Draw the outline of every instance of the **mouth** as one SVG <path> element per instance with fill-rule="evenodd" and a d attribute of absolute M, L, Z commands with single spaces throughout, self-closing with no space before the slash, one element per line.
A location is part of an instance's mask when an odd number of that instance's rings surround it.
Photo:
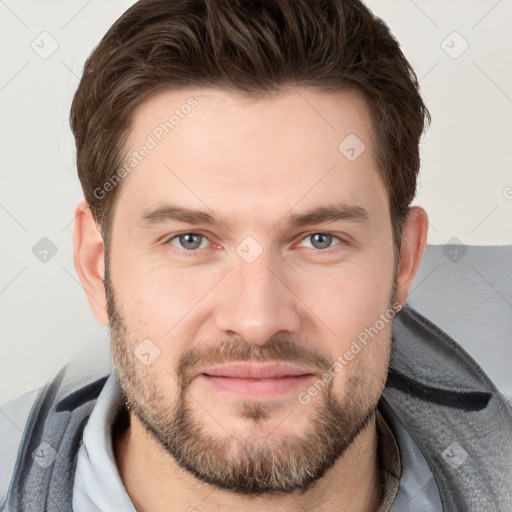
<path fill-rule="evenodd" d="M 198 375 L 199 380 L 219 391 L 258 398 L 267 398 L 292 392 L 296 392 L 316 376 L 312 369 L 288 363 L 255 363 L 243 362 L 225 364 L 209 368 Z"/>

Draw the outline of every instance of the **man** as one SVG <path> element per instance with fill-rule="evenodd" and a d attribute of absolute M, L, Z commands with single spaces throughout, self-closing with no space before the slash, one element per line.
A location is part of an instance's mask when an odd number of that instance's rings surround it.
<path fill-rule="evenodd" d="M 355 0 L 229 2 L 221 0 L 142 0 L 129 9 L 111 28 L 86 63 L 70 116 L 77 147 L 77 166 L 86 200 L 77 207 L 74 235 L 75 265 L 95 317 L 110 328 L 114 369 L 111 374 L 66 370 L 34 399 L 24 438 L 11 466 L 6 510 L 211 511 L 379 511 L 504 510 L 511 506 L 510 467 L 512 417 L 504 401 L 478 367 L 455 344 L 409 307 L 402 309 L 425 248 L 428 222 L 425 210 L 412 205 L 419 168 L 419 140 L 429 115 L 419 93 L 416 77 L 385 24 Z M 458 440 L 475 439 L 475 451 L 458 472 L 440 465 L 440 451 L 451 432 Z M 436 363 L 440 353 L 448 362 L 442 372 Z M 481 438 L 470 437 L 483 427 L 487 434 Z M 392 353 L 392 322 L 397 329 Z"/>

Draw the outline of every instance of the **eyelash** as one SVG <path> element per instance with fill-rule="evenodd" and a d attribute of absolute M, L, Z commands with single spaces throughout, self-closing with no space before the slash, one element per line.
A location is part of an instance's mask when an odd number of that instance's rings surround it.
<path fill-rule="evenodd" d="M 315 253 L 331 254 L 340 250 L 339 246 L 345 245 L 347 243 L 342 238 L 332 233 L 328 232 L 319 231 L 315 231 L 307 234 L 302 237 L 299 242 L 301 242 L 306 239 L 316 234 L 328 235 L 335 239 L 339 240 L 339 243 L 334 246 L 334 248 L 320 249 L 308 248 Z M 185 235 L 198 235 L 211 242 L 211 240 L 207 236 L 202 233 L 198 232 L 183 232 L 173 235 L 172 237 L 168 238 L 165 244 L 172 245 L 171 241 Z M 180 255 L 191 256 L 198 256 L 199 249 L 190 249 L 192 250 L 175 250 L 176 253 Z M 176 249 L 175 246 L 172 246 Z"/>

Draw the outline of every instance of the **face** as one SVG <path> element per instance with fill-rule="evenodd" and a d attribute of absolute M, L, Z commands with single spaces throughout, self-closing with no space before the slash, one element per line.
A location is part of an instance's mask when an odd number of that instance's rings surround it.
<path fill-rule="evenodd" d="M 137 163 L 122 182 L 115 211 L 106 278 L 113 356 L 125 397 L 134 421 L 140 421 L 177 464 L 204 482 L 239 493 L 286 492 L 310 487 L 341 457 L 369 422 L 382 393 L 388 369 L 395 285 L 393 243 L 387 195 L 375 164 L 370 114 L 365 102 L 353 92 L 323 93 L 306 87 L 271 97 L 256 99 L 217 89 L 190 89 L 160 93 L 136 108 L 127 145 L 127 158 L 137 150 Z M 164 124 L 177 111 L 172 127 Z"/>

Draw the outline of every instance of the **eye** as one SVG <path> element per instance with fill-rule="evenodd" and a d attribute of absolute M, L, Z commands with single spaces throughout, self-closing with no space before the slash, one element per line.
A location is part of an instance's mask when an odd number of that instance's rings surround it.
<path fill-rule="evenodd" d="M 303 238 L 301 242 L 310 239 L 313 247 L 312 248 L 316 250 L 323 251 L 330 248 L 332 243 L 333 239 L 337 239 L 338 241 L 343 242 L 340 238 L 336 236 L 329 233 L 323 233 L 319 232 L 317 233 L 312 233 Z M 335 245 L 340 245 L 339 243 Z"/>
<path fill-rule="evenodd" d="M 180 249 L 184 249 L 184 252 L 191 252 L 204 247 L 202 246 L 203 242 L 207 242 L 208 240 L 203 234 L 197 233 L 189 232 L 191 233 L 183 233 L 176 235 L 169 239 L 167 243 L 169 243 L 174 246 Z M 174 243 L 176 240 L 176 244 Z"/>

